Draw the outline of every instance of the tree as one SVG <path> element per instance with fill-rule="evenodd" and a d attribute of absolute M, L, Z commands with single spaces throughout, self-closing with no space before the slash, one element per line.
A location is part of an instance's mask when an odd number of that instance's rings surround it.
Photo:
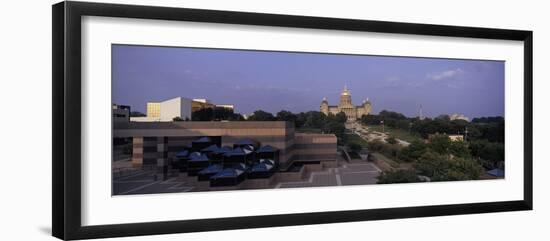
<path fill-rule="evenodd" d="M 275 119 L 275 117 L 271 113 L 261 110 L 258 110 L 254 111 L 253 115 L 248 118 L 249 121 L 274 121 Z"/>
<path fill-rule="evenodd" d="M 427 150 L 427 145 L 423 142 L 419 140 L 416 140 L 412 142 L 411 141 L 410 145 L 402 149 L 401 155 L 400 158 L 401 159 L 408 162 L 415 161 L 423 155 Z"/>
<path fill-rule="evenodd" d="M 322 128 L 326 125 L 326 121 L 327 117 L 324 113 L 315 111 L 308 111 L 310 112 L 306 112 L 306 119 L 304 125 L 306 127 L 320 129 L 324 129 Z M 333 114 L 328 114 L 331 115 Z"/>
<path fill-rule="evenodd" d="M 383 147 L 382 152 L 387 156 L 397 160 L 399 156 L 401 156 L 402 147 L 400 145 L 396 144 L 383 144 Z"/>
<path fill-rule="evenodd" d="M 304 126 L 306 122 L 307 118 L 307 116 L 304 112 L 300 112 L 300 113 L 296 115 L 295 126 L 296 128 L 300 128 Z"/>
<path fill-rule="evenodd" d="M 379 125 L 382 120 L 380 116 L 378 115 L 371 114 L 367 115 L 364 115 L 362 116 L 360 121 L 364 124 L 367 125 Z"/>
<path fill-rule="evenodd" d="M 228 120 L 232 118 L 234 114 L 233 109 L 221 107 L 214 107 L 212 110 L 212 120 L 217 120 L 215 121 L 224 120 Z"/>
<path fill-rule="evenodd" d="M 145 117 L 146 115 L 144 113 L 137 111 L 133 111 L 130 113 L 130 117 Z"/>
<path fill-rule="evenodd" d="M 325 132 L 335 134 L 338 139 L 338 142 L 341 143 L 345 140 L 345 125 L 342 123 L 341 123 L 334 121 L 328 121 L 322 129 Z"/>
<path fill-rule="evenodd" d="M 372 152 L 381 152 L 384 147 L 384 143 L 377 139 L 373 140 L 368 142 L 368 149 Z"/>
<path fill-rule="evenodd" d="M 338 113 L 334 116 L 334 120 L 337 122 L 342 123 L 346 123 L 347 121 L 347 117 L 344 112 L 340 112 Z"/>
<path fill-rule="evenodd" d="M 421 179 L 419 178 L 414 170 L 404 170 L 400 169 L 398 170 L 386 171 L 382 172 L 380 176 L 377 177 L 378 181 L 377 183 L 380 184 L 401 183 L 408 183 L 421 182 Z"/>
<path fill-rule="evenodd" d="M 382 110 L 379 114 L 381 118 L 392 119 L 399 120 L 403 120 L 408 118 L 404 115 L 400 113 L 386 110 Z"/>
<path fill-rule="evenodd" d="M 437 120 L 450 121 L 450 116 L 445 114 L 441 115 L 440 115 L 435 118 Z"/>
<path fill-rule="evenodd" d="M 195 121 L 212 121 L 214 116 L 213 109 L 211 108 L 203 108 L 198 110 L 197 110 L 192 113 L 192 120 Z"/>
<path fill-rule="evenodd" d="M 296 122 L 297 118 L 298 118 L 297 115 L 296 115 L 289 111 L 284 110 L 280 110 L 276 115 L 276 119 L 280 121 L 283 121 Z"/>
<path fill-rule="evenodd" d="M 235 113 L 232 109 L 221 107 L 216 107 L 212 108 L 204 108 L 197 110 L 192 113 L 192 120 L 195 121 L 212 121 L 231 120 L 235 120 L 240 121 L 245 119 L 240 115 L 241 114 Z"/>
<path fill-rule="evenodd" d="M 504 160 L 504 143 L 492 142 L 485 140 L 476 140 L 469 143 L 469 149 L 471 152 L 472 156 L 488 161 L 494 166 L 498 162 Z"/>
<path fill-rule="evenodd" d="M 452 157 L 449 155 L 444 155 L 431 151 L 426 151 L 419 159 L 414 166 L 417 171 L 428 177 L 433 181 L 446 181 L 469 180 L 477 180 L 484 170 L 477 162 L 472 159 L 457 157 Z"/>
<path fill-rule="evenodd" d="M 363 147 L 359 144 L 354 142 L 350 143 L 349 142 L 348 146 L 351 151 L 356 152 L 360 152 L 362 148 Z"/>
<path fill-rule="evenodd" d="M 175 122 L 184 121 L 181 117 L 174 117 L 173 120 Z"/>
<path fill-rule="evenodd" d="M 471 154 L 467 144 L 465 142 L 461 141 L 451 141 L 451 144 L 449 148 L 450 154 L 451 154 L 458 157 L 467 158 L 471 158 Z"/>

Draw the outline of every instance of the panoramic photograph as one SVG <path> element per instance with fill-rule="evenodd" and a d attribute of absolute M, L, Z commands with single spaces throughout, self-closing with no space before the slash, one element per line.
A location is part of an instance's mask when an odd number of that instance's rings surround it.
<path fill-rule="evenodd" d="M 413 183 L 424 185 L 434 182 L 495 180 L 505 178 L 505 118 L 505 61 L 343 54 L 132 45 L 112 44 L 112 195 L 124 195 L 239 190 L 325 187 Z"/>

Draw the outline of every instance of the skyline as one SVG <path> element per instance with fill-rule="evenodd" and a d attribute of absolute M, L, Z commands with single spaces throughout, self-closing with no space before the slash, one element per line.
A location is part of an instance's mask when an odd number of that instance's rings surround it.
<path fill-rule="evenodd" d="M 344 85 L 350 90 L 354 105 L 360 105 L 363 100 L 369 98 L 375 115 L 382 110 L 395 111 L 415 118 L 421 105 L 424 116 L 433 117 L 443 114 L 463 114 L 471 119 L 486 116 L 504 116 L 504 61 L 442 59 L 407 57 L 282 52 L 164 47 L 113 45 L 112 49 L 113 103 L 130 105 L 133 110 L 145 113 L 146 102 L 161 101 L 179 96 L 189 98 L 206 98 L 217 104 L 234 104 L 237 113 L 249 114 L 258 109 L 274 113 L 284 109 L 293 112 L 319 111 L 321 100 L 326 97 L 330 105 L 337 105 Z"/>

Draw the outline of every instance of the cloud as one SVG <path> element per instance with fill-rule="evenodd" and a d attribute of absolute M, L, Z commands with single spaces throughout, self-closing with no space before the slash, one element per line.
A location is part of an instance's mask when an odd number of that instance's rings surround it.
<path fill-rule="evenodd" d="M 427 78 L 431 80 L 438 81 L 448 79 L 450 79 L 459 75 L 463 73 L 465 71 L 461 70 L 463 69 L 457 68 L 456 69 L 448 70 L 436 73 L 431 73 L 427 74 Z"/>

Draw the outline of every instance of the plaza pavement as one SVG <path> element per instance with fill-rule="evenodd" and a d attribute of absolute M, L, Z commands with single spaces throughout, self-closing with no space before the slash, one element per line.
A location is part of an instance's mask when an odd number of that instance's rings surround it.
<path fill-rule="evenodd" d="M 274 184 L 273 188 L 313 187 L 352 185 L 376 184 L 377 178 L 381 171 L 377 166 L 369 162 L 355 161 L 351 163 L 343 162 L 337 167 L 333 168 L 326 168 L 321 171 L 310 172 L 305 180 L 294 182 L 279 182 Z M 155 177 L 155 172 L 146 170 L 137 170 L 135 171 L 126 173 L 123 175 L 118 175 L 113 178 L 113 195 L 145 194 L 160 193 L 173 193 L 194 191 L 194 184 L 187 182 L 176 177 L 172 177 L 165 180 L 160 180 Z"/>

